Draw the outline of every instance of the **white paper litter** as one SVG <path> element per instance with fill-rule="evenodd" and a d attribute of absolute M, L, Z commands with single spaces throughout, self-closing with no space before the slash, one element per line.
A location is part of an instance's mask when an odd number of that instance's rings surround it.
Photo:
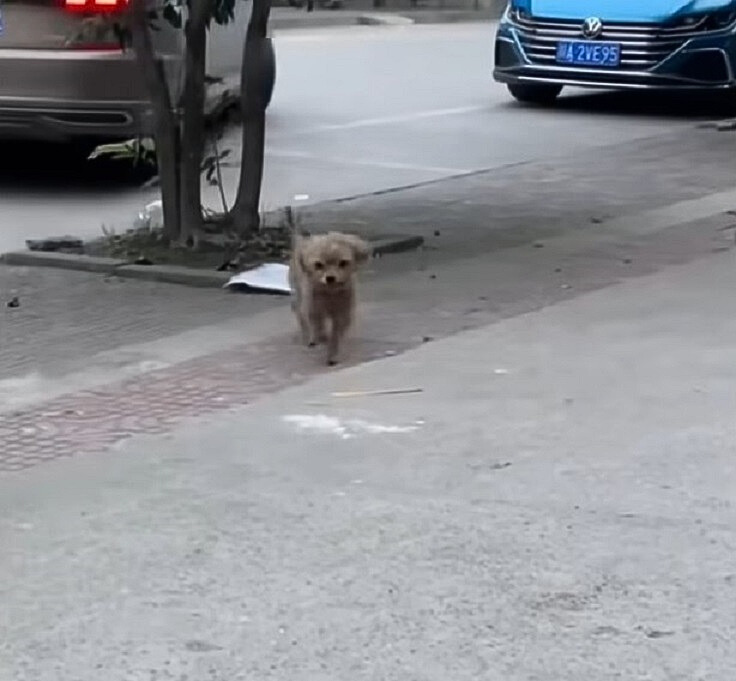
<path fill-rule="evenodd" d="M 161 200 L 156 200 L 146 205 L 138 214 L 134 222 L 134 228 L 149 230 L 163 227 L 163 209 Z"/>
<path fill-rule="evenodd" d="M 401 426 L 369 422 L 361 419 L 351 419 L 343 420 L 337 417 L 322 414 L 312 415 L 295 414 L 283 416 L 281 420 L 294 426 L 297 430 L 310 432 L 318 434 L 326 434 L 335 435 L 343 439 L 350 439 L 360 434 L 370 434 L 374 435 L 389 434 L 404 434 L 413 432 L 418 429 L 418 425 Z"/>
<path fill-rule="evenodd" d="M 291 293 L 291 288 L 289 282 L 288 273 L 289 269 L 287 265 L 280 263 L 266 263 L 252 269 L 244 271 L 232 276 L 224 286 L 226 288 L 237 286 L 244 286 L 256 290 L 287 294 Z"/>

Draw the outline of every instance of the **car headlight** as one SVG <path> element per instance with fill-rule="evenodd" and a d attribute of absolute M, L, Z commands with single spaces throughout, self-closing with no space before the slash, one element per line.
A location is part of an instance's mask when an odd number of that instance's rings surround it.
<path fill-rule="evenodd" d="M 704 23 L 704 29 L 709 31 L 722 30 L 733 27 L 736 23 L 736 11 L 724 11 L 722 12 L 718 12 L 708 15 Z"/>
<path fill-rule="evenodd" d="M 731 28 L 736 24 L 736 11 L 728 10 L 713 13 L 706 15 L 701 14 L 697 15 L 691 15 L 679 18 L 672 24 L 672 28 L 680 28 L 689 29 L 695 32 L 701 31 L 706 32 L 724 30 Z"/>
<path fill-rule="evenodd" d="M 529 19 L 530 17 L 529 13 L 524 10 L 512 7 L 511 3 L 509 3 L 505 11 L 504 16 L 505 20 L 511 23 L 518 23 L 521 21 Z"/>

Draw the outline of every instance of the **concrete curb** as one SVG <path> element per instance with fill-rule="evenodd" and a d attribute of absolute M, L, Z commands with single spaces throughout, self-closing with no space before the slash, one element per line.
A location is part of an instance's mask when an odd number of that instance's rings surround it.
<path fill-rule="evenodd" d="M 118 277 L 203 288 L 222 288 L 234 273 L 230 272 L 222 272 L 170 265 L 124 265 L 111 273 Z"/>
<path fill-rule="evenodd" d="M 29 251 L 17 251 L 0 255 L 0 262 L 5 265 L 13 266 L 46 267 L 89 272 L 94 273 L 109 274 L 128 263 L 123 260 L 104 257 L 96 257 L 79 254 L 72 254 L 51 252 Z"/>
<path fill-rule="evenodd" d="M 373 255 L 378 257 L 386 255 L 393 254 L 415 250 L 422 247 L 424 243 L 423 237 L 419 236 L 398 236 L 394 237 L 383 237 L 370 239 L 369 242 L 373 250 Z"/>
<path fill-rule="evenodd" d="M 357 16 L 356 23 L 360 25 L 376 26 L 378 25 L 387 26 L 398 26 L 413 25 L 414 21 L 412 18 L 398 14 L 380 13 L 368 13 Z"/>
<path fill-rule="evenodd" d="M 497 21 L 501 16 L 503 8 L 499 11 L 491 10 L 448 10 L 420 11 L 404 15 L 411 18 L 414 24 L 446 24 L 469 23 L 489 23 Z"/>
<path fill-rule="evenodd" d="M 126 278 L 204 288 L 223 288 L 234 272 L 222 272 L 171 265 L 136 265 L 124 260 L 75 254 L 28 251 L 16 251 L 0 255 L 0 263 L 7 266 L 44 267 L 95 273 Z M 420 236 L 397 236 L 395 237 L 380 237 L 369 240 L 375 256 L 380 256 L 414 250 L 421 247 L 424 241 Z"/>

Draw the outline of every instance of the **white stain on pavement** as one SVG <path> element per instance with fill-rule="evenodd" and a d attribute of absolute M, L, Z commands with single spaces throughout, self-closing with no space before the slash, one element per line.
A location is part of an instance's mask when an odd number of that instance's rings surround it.
<path fill-rule="evenodd" d="M 7 378 L 0 380 L 0 411 L 22 405 L 25 397 L 29 394 L 36 394 L 40 393 L 43 386 L 44 380 L 40 373 L 33 372 L 26 375 Z"/>
<path fill-rule="evenodd" d="M 359 419 L 349 419 L 343 420 L 337 417 L 320 414 L 314 415 L 296 415 L 284 415 L 283 421 L 293 426 L 298 430 L 305 432 L 312 432 L 318 434 L 333 435 L 344 439 L 348 439 L 363 434 L 375 435 L 386 434 L 403 434 L 413 432 L 419 429 L 417 425 L 398 426 L 371 422 Z"/>

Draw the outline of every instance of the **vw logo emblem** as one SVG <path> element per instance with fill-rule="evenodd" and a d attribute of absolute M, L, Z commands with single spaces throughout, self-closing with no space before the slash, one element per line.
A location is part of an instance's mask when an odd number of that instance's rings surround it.
<path fill-rule="evenodd" d="M 603 25 L 601 20 L 596 17 L 588 17 L 584 22 L 582 28 L 582 33 L 584 37 L 591 39 L 599 37 L 603 31 Z"/>

